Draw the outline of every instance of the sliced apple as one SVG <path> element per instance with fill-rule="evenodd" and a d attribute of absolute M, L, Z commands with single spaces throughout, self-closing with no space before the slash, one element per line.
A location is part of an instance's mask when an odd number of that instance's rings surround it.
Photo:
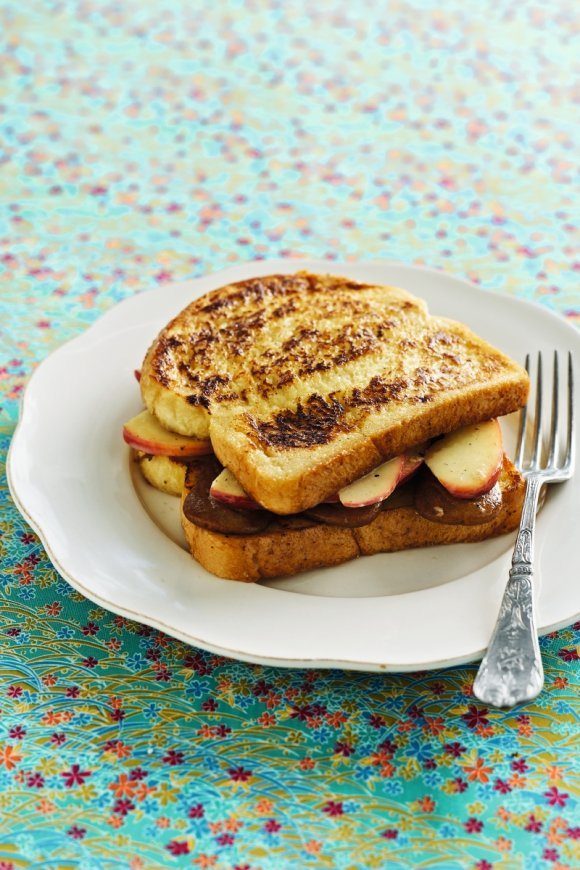
<path fill-rule="evenodd" d="M 417 450 L 410 451 L 402 455 L 403 461 L 403 465 L 398 483 L 397 485 L 399 485 L 414 474 L 417 471 L 424 461 L 424 454 L 417 449 Z"/>
<path fill-rule="evenodd" d="M 380 465 L 367 474 L 340 490 L 338 494 L 340 502 L 346 507 L 360 507 L 373 504 L 384 500 L 390 495 L 397 485 L 406 461 L 403 456 L 398 456 Z"/>
<path fill-rule="evenodd" d="M 262 506 L 249 496 L 243 489 L 235 476 L 229 469 L 224 468 L 211 485 L 210 490 L 210 495 L 216 500 L 229 505 L 235 508 L 240 508 L 252 510 L 262 509 Z"/>
<path fill-rule="evenodd" d="M 136 449 L 151 455 L 162 455 L 177 458 L 184 458 L 212 453 L 211 443 L 209 439 L 201 440 L 173 433 L 162 427 L 155 417 L 145 410 L 128 421 L 123 428 L 123 437 L 126 443 Z"/>
<path fill-rule="evenodd" d="M 135 380 L 136 378 L 137 382 L 140 382 L 141 378 L 141 372 L 139 369 L 135 369 L 134 372 Z"/>
<path fill-rule="evenodd" d="M 425 454 L 425 461 L 430 470 L 443 486 L 455 497 L 469 499 L 475 498 L 489 491 L 497 481 L 503 464 L 503 448 L 501 428 L 497 419 L 464 427 L 445 436 L 431 445 Z"/>

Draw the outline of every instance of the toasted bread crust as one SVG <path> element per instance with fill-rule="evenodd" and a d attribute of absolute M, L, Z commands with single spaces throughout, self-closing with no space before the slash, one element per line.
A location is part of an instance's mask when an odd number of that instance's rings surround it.
<path fill-rule="evenodd" d="M 148 408 L 170 430 L 211 439 L 218 460 L 235 474 L 246 491 L 266 508 L 278 514 L 292 514 L 313 506 L 391 456 L 430 438 L 462 426 L 515 411 L 527 401 L 528 379 L 525 370 L 457 322 L 429 315 L 425 303 L 399 288 L 366 285 L 334 276 L 299 273 L 260 278 L 218 289 L 191 304 L 162 331 L 148 352 L 142 371 L 141 390 Z"/>
<path fill-rule="evenodd" d="M 315 505 L 387 459 L 429 439 L 452 431 L 462 426 L 477 423 L 510 413 L 525 404 L 528 388 L 527 383 L 516 380 L 498 385 L 497 381 L 476 386 L 472 390 L 468 401 L 452 393 L 442 397 L 435 405 L 399 415 L 399 419 L 386 431 L 381 431 L 382 422 L 378 422 L 376 433 L 361 431 L 342 438 L 340 450 L 323 452 L 319 449 L 317 459 L 311 453 L 303 459 L 296 454 L 280 467 L 276 467 L 267 457 L 248 448 L 247 429 L 236 429 L 236 420 L 215 432 L 212 442 L 216 454 L 222 464 L 230 468 L 245 490 L 269 510 L 282 515 L 296 513 Z"/>
<path fill-rule="evenodd" d="M 474 542 L 488 539 L 514 530 L 519 522 L 525 486 L 523 479 L 506 456 L 499 482 L 502 493 L 502 511 L 489 523 L 476 526 L 446 525 L 426 520 L 408 506 L 382 512 L 368 525 L 354 529 L 332 527 L 316 523 L 307 528 L 289 529 L 274 525 L 262 533 L 244 536 L 226 535 L 201 528 L 190 521 L 182 514 L 182 526 L 193 557 L 207 570 L 221 578 L 247 582 L 295 574 L 316 568 L 337 565 L 361 556 L 440 544 Z"/>

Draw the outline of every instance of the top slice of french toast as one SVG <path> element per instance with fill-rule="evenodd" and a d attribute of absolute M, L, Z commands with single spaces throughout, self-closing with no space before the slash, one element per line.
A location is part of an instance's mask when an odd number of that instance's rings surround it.
<path fill-rule="evenodd" d="M 193 302 L 163 329 L 149 349 L 142 368 L 141 389 L 147 408 L 171 431 L 210 439 L 220 462 L 231 469 L 246 490 L 264 506 L 278 513 L 295 513 L 317 503 L 388 458 L 430 438 L 462 426 L 512 412 L 527 401 L 528 379 L 524 369 L 457 322 L 429 315 L 425 302 L 398 288 L 363 284 L 345 278 L 301 272 L 253 279 L 220 288 Z"/>

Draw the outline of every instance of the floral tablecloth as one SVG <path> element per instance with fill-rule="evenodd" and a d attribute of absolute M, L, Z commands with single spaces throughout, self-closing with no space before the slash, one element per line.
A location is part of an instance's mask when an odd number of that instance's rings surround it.
<path fill-rule="evenodd" d="M 293 0 L 233 0 L 223 3 L 123 0 L 29 0 L 0 5 L 0 357 L 2 451 L 5 456 L 28 375 L 40 360 L 122 298 L 138 291 L 254 258 L 321 256 L 329 260 L 387 258 L 444 268 L 490 289 L 533 299 L 577 322 L 579 309 L 572 215 L 574 154 L 572 100 L 573 4 L 518 2 L 297 2 Z M 2 604 L 0 608 L 0 868 L 247 868 L 472 867 L 478 870 L 579 866 L 577 804 L 579 625 L 542 639 L 547 687 L 534 704 L 508 712 L 486 709 L 471 696 L 474 667 L 390 677 L 339 672 L 275 670 L 218 658 L 95 607 L 57 575 L 39 542 L 10 502 L 4 478 L 1 485 Z"/>

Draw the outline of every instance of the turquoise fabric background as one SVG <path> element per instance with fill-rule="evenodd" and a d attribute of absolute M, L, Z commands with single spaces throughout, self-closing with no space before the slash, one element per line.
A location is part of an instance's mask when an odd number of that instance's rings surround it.
<path fill-rule="evenodd" d="M 2 457 L 6 452 L 27 378 L 40 360 L 119 300 L 145 289 L 260 257 L 324 257 L 332 260 L 387 258 L 439 267 L 494 290 L 531 299 L 579 322 L 577 242 L 574 221 L 573 3 L 365 2 L 170 2 L 35 0 L 0 4 L 0 356 Z M 278 870 L 282 868 L 571 868 L 578 865 L 578 624 L 542 640 L 546 689 L 529 707 L 506 712 L 484 709 L 471 695 L 474 667 L 393 677 L 267 669 L 217 658 L 94 607 L 57 575 L 38 541 L 13 506 L 1 479 L 2 605 L 0 609 L 0 870 L 191 867 Z"/>

